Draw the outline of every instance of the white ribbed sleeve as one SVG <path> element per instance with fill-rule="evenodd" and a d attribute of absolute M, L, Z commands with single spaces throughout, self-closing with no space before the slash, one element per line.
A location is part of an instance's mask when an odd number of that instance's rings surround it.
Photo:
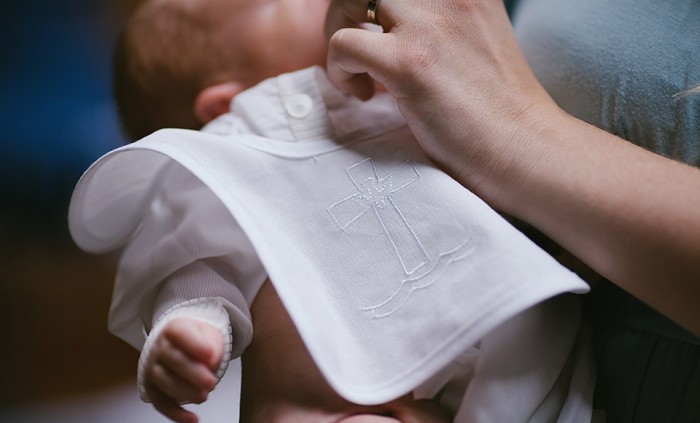
<path fill-rule="evenodd" d="M 222 306 L 228 314 L 227 321 L 231 323 L 233 341 L 232 358 L 238 358 L 250 343 L 253 335 L 253 327 L 247 303 L 243 295 L 236 285 L 228 281 L 225 272 L 218 269 L 214 260 L 197 260 L 174 273 L 162 286 L 154 302 L 151 322 L 156 323 L 170 310 L 180 304 L 201 298 L 218 298 Z"/>

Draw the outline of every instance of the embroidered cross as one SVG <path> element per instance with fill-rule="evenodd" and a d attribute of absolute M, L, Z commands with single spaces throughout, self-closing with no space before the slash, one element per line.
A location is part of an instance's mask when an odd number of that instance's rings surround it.
<path fill-rule="evenodd" d="M 406 274 L 409 275 L 429 261 L 428 255 L 420 241 L 391 197 L 422 177 L 412 163 L 407 161 L 383 178 L 379 177 L 373 160 L 369 158 L 348 168 L 347 174 L 357 189 L 356 193 L 331 205 L 328 210 L 339 229 L 344 230 L 370 211 L 375 215 L 397 254 Z"/>

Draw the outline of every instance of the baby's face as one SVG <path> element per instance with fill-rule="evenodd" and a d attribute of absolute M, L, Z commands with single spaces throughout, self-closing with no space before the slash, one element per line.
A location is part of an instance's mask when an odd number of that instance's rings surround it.
<path fill-rule="evenodd" d="M 229 11 L 231 18 L 226 24 L 226 36 L 231 39 L 233 47 L 246 49 L 252 63 L 246 65 L 250 70 L 248 86 L 270 77 L 315 65 L 324 66 L 326 61 L 327 43 L 324 33 L 324 21 L 330 0 L 211 0 L 218 2 L 224 2 L 229 4 L 219 4 Z"/>

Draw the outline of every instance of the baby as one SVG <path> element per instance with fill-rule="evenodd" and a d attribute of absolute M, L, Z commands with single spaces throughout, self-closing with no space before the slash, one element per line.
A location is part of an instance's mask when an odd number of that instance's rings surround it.
<path fill-rule="evenodd" d="M 76 188 L 70 211 L 71 233 L 81 247 L 96 252 L 123 247 L 110 318 L 110 329 L 142 351 L 139 367 L 140 395 L 175 422 L 195 422 L 196 416 L 181 404 L 203 402 L 222 375 L 230 358 L 243 354 L 241 422 L 344 422 L 589 421 L 592 380 L 576 301 L 559 293 L 587 290 L 585 283 L 566 271 L 431 164 L 416 147 L 391 98 L 380 96 L 364 104 L 334 91 L 322 74 L 327 49 L 323 29 L 328 0 L 148 0 L 131 16 L 115 53 L 115 92 L 124 127 L 134 141 L 165 127 L 197 129 L 207 124 L 202 132 L 163 130 L 104 157 L 89 170 Z M 274 168 L 277 179 L 266 185 L 260 181 L 267 168 Z M 403 193 L 417 189 L 417 202 L 428 207 L 414 207 Z M 344 170 L 337 181 L 325 176 L 340 166 Z M 229 186 L 248 180 L 240 193 Z M 299 170 L 302 161 L 314 171 Z M 319 208 L 303 209 L 318 200 Z M 420 188 L 432 180 L 435 187 Z"/>

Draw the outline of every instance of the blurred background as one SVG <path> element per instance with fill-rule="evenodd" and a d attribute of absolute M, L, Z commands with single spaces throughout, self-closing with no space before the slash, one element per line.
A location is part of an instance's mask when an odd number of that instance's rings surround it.
<path fill-rule="evenodd" d="M 106 331 L 106 323 L 116 256 L 91 256 L 77 249 L 67 233 L 66 212 L 73 187 L 84 170 L 99 156 L 123 143 L 111 100 L 110 85 L 111 48 L 122 22 L 139 0 L 4 0 L 0 17 L 0 269 L 0 422 L 52 423 L 155 422 L 166 421 L 136 397 L 135 372 L 138 353 Z M 231 400 L 237 388 L 234 370 L 228 377 L 212 402 L 202 409 L 203 422 L 237 422 Z"/>

